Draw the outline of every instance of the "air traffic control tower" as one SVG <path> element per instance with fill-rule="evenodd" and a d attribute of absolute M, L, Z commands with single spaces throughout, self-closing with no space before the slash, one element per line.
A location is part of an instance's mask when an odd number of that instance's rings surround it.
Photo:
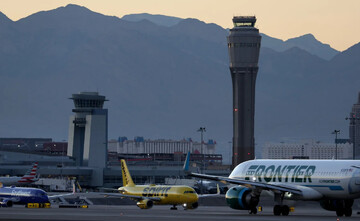
<path fill-rule="evenodd" d="M 228 49 L 230 61 L 230 69 L 233 87 L 233 149 L 232 168 L 244 161 L 254 159 L 255 155 L 254 150 L 254 121 L 255 99 L 255 85 L 258 69 L 258 65 L 261 37 L 258 29 L 254 27 L 256 20 L 256 16 L 235 16 L 233 18 L 234 28 L 230 29 L 230 33 L 227 38 L 228 42 Z"/>
<path fill-rule="evenodd" d="M 76 109 L 71 110 L 76 114 L 70 117 L 68 144 L 68 156 L 75 158 L 75 166 L 85 166 L 99 169 L 99 174 L 106 167 L 107 159 L 107 150 L 108 128 L 108 109 L 103 109 L 103 105 L 106 100 L 105 97 L 100 95 L 96 92 L 83 92 L 71 95 Z"/>

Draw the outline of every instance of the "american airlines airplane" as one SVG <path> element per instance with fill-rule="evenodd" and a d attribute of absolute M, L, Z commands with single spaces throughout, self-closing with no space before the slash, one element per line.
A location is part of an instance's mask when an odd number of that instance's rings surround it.
<path fill-rule="evenodd" d="M 26 174 L 24 176 L 20 177 L 15 176 L 11 177 L 0 177 L 0 183 L 1 183 L 5 186 L 9 186 L 14 185 L 18 186 L 19 185 L 24 185 L 32 183 L 37 181 L 38 180 L 37 171 L 38 167 L 38 163 L 36 161 L 32 166 L 30 170 L 28 170 Z"/>
<path fill-rule="evenodd" d="M 284 205 L 284 199 L 291 200 L 319 201 L 321 206 L 326 210 L 335 211 L 337 216 L 345 216 L 350 217 L 352 214 L 352 206 L 355 198 L 360 198 L 360 160 L 255 160 L 245 161 L 234 168 L 229 177 L 216 176 L 189 172 L 189 153 L 184 165 L 184 169 L 191 176 L 206 179 L 225 182 L 239 185 L 229 189 L 226 194 L 226 202 L 231 208 L 241 210 L 249 210 L 249 214 L 256 214 L 261 192 L 265 190 L 270 191 L 274 194 L 275 205 L 273 209 L 274 215 L 279 216 L 280 215 L 287 216 L 290 210 L 288 205 Z"/>

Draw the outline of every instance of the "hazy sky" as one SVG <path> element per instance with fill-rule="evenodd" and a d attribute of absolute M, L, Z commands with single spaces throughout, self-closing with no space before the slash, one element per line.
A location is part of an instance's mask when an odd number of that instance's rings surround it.
<path fill-rule="evenodd" d="M 360 41 L 360 0 L 100 0 L 0 0 L 0 11 L 14 21 L 39 11 L 52 9 L 72 3 L 84 6 L 93 11 L 108 15 L 120 17 L 127 14 L 138 13 L 162 14 L 184 18 L 196 18 L 205 22 L 218 24 L 225 28 L 232 28 L 231 20 L 233 15 L 256 15 L 258 20 L 257 25 L 261 32 L 271 36 L 285 40 L 305 34 L 310 33 L 314 34 L 317 39 L 324 43 L 330 44 L 335 49 L 342 51 L 355 44 Z"/>

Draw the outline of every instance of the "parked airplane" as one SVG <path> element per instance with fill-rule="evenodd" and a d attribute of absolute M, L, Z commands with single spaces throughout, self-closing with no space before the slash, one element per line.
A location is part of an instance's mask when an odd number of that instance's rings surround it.
<path fill-rule="evenodd" d="M 351 216 L 354 199 L 360 198 L 360 160 L 252 160 L 244 162 L 235 167 L 235 168 L 228 177 L 216 176 L 189 172 L 189 163 L 188 159 L 191 154 L 188 154 L 187 159 L 184 165 L 184 170 L 188 172 L 190 176 L 206 179 L 225 182 L 239 185 L 229 189 L 226 194 L 226 201 L 231 208 L 241 210 L 249 210 L 250 213 L 256 214 L 260 196 L 260 193 L 264 190 L 271 191 L 274 195 L 274 199 L 276 204 L 273 209 L 274 215 L 281 215 L 288 216 L 290 207 L 284 204 L 284 199 L 295 200 L 319 201 L 321 206 L 326 210 L 336 211 L 337 216 Z"/>
<path fill-rule="evenodd" d="M 37 181 L 38 180 L 37 171 L 38 167 L 38 163 L 36 161 L 32 166 L 30 170 L 28 170 L 26 174 L 24 176 L 20 177 L 15 176 L 11 177 L 0 177 L 0 184 L 1 182 L 4 186 L 19 185 L 23 185 L 30 184 Z"/>
<path fill-rule="evenodd" d="M 175 186 L 159 185 L 152 184 L 150 185 L 135 185 L 132 179 L 129 171 L 126 164 L 125 160 L 121 160 L 121 165 L 123 182 L 123 186 L 118 188 L 119 193 L 109 193 L 103 194 L 108 196 L 123 197 L 129 198 L 137 201 L 137 206 L 142 209 L 147 209 L 152 208 L 153 204 L 160 205 L 174 205 L 170 209 L 177 210 L 176 205 L 183 205 L 184 209 L 196 209 L 198 206 L 198 196 L 193 188 L 187 186 L 173 185 Z"/>
<path fill-rule="evenodd" d="M 14 204 L 17 204 L 26 205 L 30 203 L 38 203 L 40 207 L 45 207 L 45 204 L 50 203 L 50 200 L 55 199 L 61 197 L 72 195 L 75 193 L 75 184 L 73 184 L 73 191 L 72 193 L 68 193 L 57 195 L 48 196 L 46 192 L 44 190 L 36 188 L 18 187 L 13 186 L 9 187 L 3 187 L 1 183 L 0 186 L 0 206 L 3 207 L 10 207 Z"/>

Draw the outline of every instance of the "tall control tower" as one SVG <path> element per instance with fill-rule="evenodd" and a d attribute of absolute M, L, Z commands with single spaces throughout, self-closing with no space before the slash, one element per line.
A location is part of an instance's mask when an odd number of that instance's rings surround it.
<path fill-rule="evenodd" d="M 258 68 L 258 63 L 261 39 L 258 29 L 254 27 L 256 20 L 256 16 L 236 16 L 233 18 L 234 28 L 230 30 L 230 33 L 227 39 L 230 62 L 230 70 L 232 78 L 233 90 L 233 150 L 232 167 L 234 167 L 240 163 L 250 159 L 254 159 L 255 155 L 254 150 L 254 121 L 255 99 L 255 85 Z"/>

